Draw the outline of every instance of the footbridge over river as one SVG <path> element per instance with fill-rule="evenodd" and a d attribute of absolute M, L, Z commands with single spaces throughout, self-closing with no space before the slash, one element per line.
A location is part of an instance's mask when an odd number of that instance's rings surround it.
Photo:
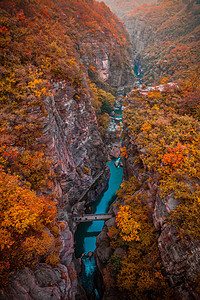
<path fill-rule="evenodd" d="M 103 220 L 107 220 L 113 217 L 113 215 L 111 214 L 101 213 L 103 214 L 87 214 L 79 216 L 77 215 L 73 215 L 72 217 L 73 221 L 78 222 L 87 222 Z"/>

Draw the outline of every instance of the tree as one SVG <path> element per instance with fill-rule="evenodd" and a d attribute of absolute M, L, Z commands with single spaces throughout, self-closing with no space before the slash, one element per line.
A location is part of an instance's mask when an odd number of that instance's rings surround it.
<path fill-rule="evenodd" d="M 157 238 L 148 208 L 145 203 L 145 194 L 139 193 L 135 193 L 136 188 L 138 188 L 138 184 L 134 176 L 129 180 L 124 182 L 118 193 L 118 197 L 126 204 L 123 206 L 119 205 L 119 211 L 116 217 L 116 223 L 118 228 L 112 226 L 107 233 L 110 239 L 110 246 L 114 249 L 119 247 L 123 248 L 123 255 L 119 257 L 118 255 L 113 255 L 108 262 L 106 273 L 106 283 L 110 275 L 114 280 L 114 284 L 119 290 L 119 296 L 120 294 L 127 299 L 173 299 L 173 293 L 167 282 L 161 262 L 159 252 L 157 245 Z"/>
<path fill-rule="evenodd" d="M 116 223 L 120 230 L 120 234 L 122 237 L 124 241 L 128 241 L 128 242 L 136 240 L 137 242 L 139 239 L 139 232 L 141 229 L 140 224 L 134 220 L 132 211 L 130 206 L 128 205 L 124 206 L 121 206 L 119 207 L 119 211 L 116 217 Z"/>
<path fill-rule="evenodd" d="M 0 232 L 1 262 L 0 277 L 4 282 L 8 277 L 10 272 L 26 266 L 32 266 L 39 258 L 43 257 L 47 258 L 54 253 L 56 256 L 56 248 L 59 244 L 56 244 L 56 239 L 53 234 L 53 226 L 56 225 L 56 203 L 52 199 L 37 196 L 34 191 L 31 190 L 29 184 L 24 184 L 20 182 L 18 176 L 7 173 L 0 167 L 0 209 L 1 213 L 0 224 Z M 57 263 L 59 259 L 57 255 Z"/>

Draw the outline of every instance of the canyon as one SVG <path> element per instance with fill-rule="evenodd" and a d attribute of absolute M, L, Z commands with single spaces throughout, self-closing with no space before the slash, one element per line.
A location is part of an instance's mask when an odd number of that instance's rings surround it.
<path fill-rule="evenodd" d="M 42 125 L 42 133 L 36 140 L 37 146 L 45 145 L 45 157 L 51 161 L 51 169 L 53 176 L 53 186 L 49 190 L 45 190 L 45 194 L 54 194 L 57 205 L 57 221 L 59 229 L 59 238 L 60 248 L 59 253 L 60 263 L 53 267 L 41 259 L 33 268 L 26 267 L 12 274 L 10 283 L 0 290 L 0 300 L 52 299 L 64 299 L 81 300 L 88 299 L 80 281 L 81 266 L 80 260 L 76 259 L 74 253 L 75 243 L 74 236 L 78 226 L 72 219 L 72 215 L 82 215 L 107 187 L 110 174 L 109 169 L 106 164 L 110 156 L 119 156 L 119 137 L 115 138 L 115 130 L 108 132 L 102 137 L 99 132 L 99 126 L 97 120 L 97 113 L 94 107 L 94 95 L 91 90 L 91 82 L 96 84 L 97 88 L 123 96 L 129 93 L 141 76 L 149 76 L 142 82 L 147 83 L 162 77 L 175 74 L 172 64 L 173 59 L 166 62 L 165 54 L 174 49 L 173 41 L 167 46 L 162 57 L 154 57 L 152 45 L 158 43 L 162 36 L 162 32 L 158 35 L 155 29 L 149 25 L 142 11 L 133 16 L 127 15 L 127 11 L 123 13 L 123 20 L 129 33 L 132 44 L 124 26 L 103 3 L 97 5 L 95 1 L 77 1 L 76 7 L 64 7 L 61 0 L 58 15 L 51 17 L 51 12 L 42 11 L 48 21 L 52 17 L 52 25 L 56 17 L 67 33 L 73 28 L 73 34 L 66 37 L 72 40 L 65 44 L 65 51 L 72 51 L 65 66 L 65 60 L 57 47 L 62 44 L 60 40 L 55 45 L 51 46 L 54 55 L 59 57 L 59 68 L 52 70 L 59 76 L 55 78 L 46 76 L 48 82 L 50 93 L 42 99 L 45 110 L 44 116 L 40 105 L 31 105 L 27 109 L 27 119 L 39 119 Z M 149 179 L 148 171 L 143 162 L 144 149 L 139 149 L 132 136 L 125 118 L 123 124 L 122 145 L 127 151 L 122 159 L 124 176 L 124 182 L 134 175 L 141 186 L 134 192 L 147 195 L 145 202 L 151 213 L 151 217 L 155 228 L 159 251 L 166 278 L 175 292 L 175 299 L 200 299 L 193 283 L 194 278 L 200 271 L 200 244 L 198 240 L 191 240 L 184 242 L 178 237 L 175 228 L 166 221 L 171 211 L 176 209 L 178 205 L 176 197 L 171 192 L 164 198 L 160 197 L 159 190 L 154 181 Z M 118 299 L 118 289 L 114 287 L 107 287 L 105 283 L 105 270 L 111 257 L 117 255 L 122 258 L 126 255 L 124 247 L 117 247 L 114 251 L 110 245 L 111 240 L 108 234 L 111 227 L 116 225 L 116 217 L 120 206 L 126 202 L 118 197 L 108 212 L 114 216 L 110 220 L 106 221 L 103 229 L 97 238 L 95 256 L 99 277 L 99 281 L 103 291 L 102 300 Z M 197 29 L 193 29 L 185 36 L 186 41 L 194 34 L 192 42 L 197 48 Z M 92 21 L 83 17 L 85 8 L 92 14 Z M 66 78 L 62 73 L 60 68 L 64 65 L 66 69 L 66 73 L 70 73 L 71 78 Z M 0 9 L 2 14 L 8 14 L 6 6 Z M 112 19 L 106 28 L 102 23 Z M 22 26 L 26 27 L 28 23 L 21 23 L 15 27 Z M 28 20 L 28 5 L 24 10 Z M 99 14 L 103 19 L 101 25 L 97 25 L 100 18 Z M 129 94 L 125 101 L 132 101 Z M 35 11 L 40 14 L 41 10 L 36 7 Z M 1 74 L 6 74 L 2 67 Z M 22 9 L 20 5 L 16 10 Z M 115 150 L 116 140 L 118 144 Z M 24 149 L 19 147 L 23 153 Z"/>

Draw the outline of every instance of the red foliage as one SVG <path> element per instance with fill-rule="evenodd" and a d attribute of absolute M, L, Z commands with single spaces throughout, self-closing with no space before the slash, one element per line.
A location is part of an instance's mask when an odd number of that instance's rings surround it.
<path fill-rule="evenodd" d="M 4 34 L 8 32 L 8 28 L 7 30 L 6 26 L 4 26 L 0 28 L 0 32 Z"/>
<path fill-rule="evenodd" d="M 26 23 L 26 19 L 23 9 L 21 9 L 17 14 L 16 16 L 18 20 L 21 24 L 25 24 Z"/>
<path fill-rule="evenodd" d="M 178 166 L 179 167 L 181 167 L 184 161 L 183 149 L 184 151 L 186 147 L 178 143 L 178 144 L 175 148 L 169 149 L 167 153 L 166 152 L 162 160 L 163 164 L 169 166 L 169 168 L 174 169 Z"/>

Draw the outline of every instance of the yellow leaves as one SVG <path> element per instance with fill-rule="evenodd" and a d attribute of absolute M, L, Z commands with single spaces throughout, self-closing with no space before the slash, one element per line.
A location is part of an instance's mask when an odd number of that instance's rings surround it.
<path fill-rule="evenodd" d="M 152 110 L 159 110 L 159 106 L 157 104 L 154 104 L 153 108 L 152 106 Z"/>
<path fill-rule="evenodd" d="M 4 226 L 8 228 L 12 228 L 18 232 L 18 233 L 23 234 L 30 226 L 34 228 L 34 227 L 36 220 L 36 216 L 38 215 L 31 213 L 33 212 L 29 209 L 27 209 L 22 205 L 16 204 L 15 206 L 10 208 L 9 210 L 4 213 L 4 222 L 2 222 L 2 226 Z"/>
<path fill-rule="evenodd" d="M 120 269 L 114 261 L 110 266 L 110 259 L 108 264 L 109 268 L 109 274 L 113 269 L 115 272 L 113 278 L 115 279 L 114 283 L 122 293 L 124 295 L 126 295 L 127 299 L 150 299 L 156 299 L 158 294 L 162 297 L 158 299 L 171 299 L 163 296 L 169 288 L 162 273 L 162 269 L 159 257 L 159 252 L 157 246 L 157 240 L 154 234 L 155 229 L 149 216 L 149 211 L 144 202 L 145 197 L 145 193 L 135 193 L 135 191 L 138 187 L 138 181 L 134 176 L 128 181 L 124 181 L 121 188 L 118 193 L 118 197 L 121 197 L 120 201 L 126 202 L 127 198 L 129 198 L 129 204 L 124 206 L 119 205 L 119 211 L 116 217 L 116 222 L 118 227 L 112 226 L 107 234 L 111 240 L 110 245 L 112 249 L 123 248 L 123 254 L 120 258 Z M 106 276 L 106 282 L 108 276 Z"/>
<path fill-rule="evenodd" d="M 37 255 L 45 255 L 54 250 L 55 238 L 50 232 L 52 226 L 56 221 L 56 203 L 49 199 L 41 196 L 37 196 L 34 191 L 30 190 L 28 183 L 26 185 L 19 182 L 19 177 L 4 172 L 0 167 L 0 242 L 3 258 L 5 262 L 8 261 L 16 266 L 24 266 L 27 262 L 32 263 Z M 0 277 L 3 276 L 1 273 Z"/>
<path fill-rule="evenodd" d="M 66 224 L 65 224 L 62 222 L 57 223 L 59 224 L 59 227 L 61 231 L 64 231 L 66 228 Z"/>
<path fill-rule="evenodd" d="M 104 135 L 106 132 L 106 128 L 108 127 L 110 120 L 109 114 L 108 113 L 104 113 L 99 115 L 98 115 L 97 119 L 98 119 L 99 130 L 102 135 Z"/>
<path fill-rule="evenodd" d="M 14 243 L 14 241 L 12 237 L 11 232 L 10 232 L 4 228 L 0 228 L 0 239 L 1 243 L 0 246 L 2 251 L 3 251 L 5 247 L 9 249 Z"/>
<path fill-rule="evenodd" d="M 125 196 L 125 201 L 129 201 L 133 200 L 133 195 L 134 193 L 139 187 L 140 186 L 136 177 L 134 176 L 133 176 L 127 181 L 123 181 L 121 185 L 121 190 L 120 188 L 117 192 L 118 197 L 122 197 L 123 199 Z"/>
<path fill-rule="evenodd" d="M 52 266 L 53 267 L 55 267 L 60 261 L 59 255 L 57 254 L 52 253 L 48 255 L 46 261 L 46 263 Z"/>
<path fill-rule="evenodd" d="M 68 55 L 67 54 L 64 48 L 60 47 L 57 43 L 58 42 L 54 41 L 49 45 L 50 50 L 54 53 L 59 57 L 63 57 L 64 55 Z"/>
<path fill-rule="evenodd" d="M 178 145 L 174 148 L 169 148 L 168 150 L 163 157 L 162 161 L 164 165 L 169 167 L 169 171 L 167 172 L 171 172 L 171 170 L 173 170 L 177 167 L 182 168 L 184 161 L 184 156 L 188 155 L 188 152 L 186 146 L 185 146 L 180 143 L 178 143 Z"/>
<path fill-rule="evenodd" d="M 73 67 L 74 66 L 76 66 L 76 60 L 73 58 L 67 61 L 67 62 L 69 65 Z"/>
<path fill-rule="evenodd" d="M 130 292 L 128 299 L 150 299 L 174 299 L 165 294 L 167 293 L 171 294 L 171 291 L 165 278 L 162 274 L 162 267 L 160 266 L 159 255 L 157 248 L 157 242 L 151 241 L 151 246 L 145 248 L 143 245 L 137 244 L 138 245 L 133 244 L 128 248 L 127 254 L 121 261 L 121 269 L 117 276 L 117 285 L 121 292 L 127 294 L 127 292 Z"/>
<path fill-rule="evenodd" d="M 129 130 L 131 136 L 131 140 L 139 151 L 139 155 L 146 169 L 153 173 L 157 181 L 159 181 L 159 192 L 162 197 L 166 197 L 169 193 L 173 192 L 175 197 L 179 202 L 185 204 L 178 209 L 180 218 L 176 216 L 175 212 L 172 213 L 173 222 L 176 222 L 176 217 L 179 221 L 176 227 L 184 228 L 183 232 L 187 232 L 196 237 L 199 233 L 196 227 L 194 231 L 190 225 L 193 224 L 190 216 L 191 214 L 197 224 L 199 216 L 190 210 L 189 203 L 193 208 L 198 206 L 198 200 L 196 196 L 198 190 L 198 186 L 197 182 L 200 177 L 200 125 L 198 115 L 193 113 L 193 109 L 199 102 L 199 79 L 196 77 L 191 81 L 191 75 L 189 79 L 189 85 L 180 87 L 178 91 L 174 90 L 167 90 L 162 93 L 155 90 L 149 93 L 149 97 L 146 97 L 146 107 L 142 107 L 141 104 L 144 100 L 143 96 L 134 95 L 134 101 L 131 97 L 128 108 L 124 110 L 124 121 Z M 134 107 L 131 103 L 134 102 Z M 186 208 L 189 212 L 188 214 Z"/>
<path fill-rule="evenodd" d="M 162 95 L 160 91 L 158 90 L 153 90 L 155 91 L 151 91 L 148 93 L 148 97 L 151 99 L 159 99 Z"/>
<path fill-rule="evenodd" d="M 31 228 L 36 230 L 36 225 L 42 224 L 42 220 L 40 218 L 47 204 L 44 199 L 40 197 L 40 198 L 36 196 L 34 192 L 30 190 L 26 187 L 20 187 L 16 176 L 6 174 L 2 172 L 0 175 L 0 190 L 2 197 L 0 204 L 0 208 L 2 209 L 3 213 L 3 217 L 1 223 L 2 228 L 8 228 L 9 230 L 19 232 L 17 233 L 22 234 L 26 231 Z"/>
<path fill-rule="evenodd" d="M 127 160 L 128 156 L 126 147 L 121 147 L 120 149 L 121 153 L 121 157 L 125 157 Z"/>
<path fill-rule="evenodd" d="M 19 173 L 22 177 L 31 183 L 31 187 L 34 189 L 38 189 L 38 188 L 42 189 L 45 186 L 50 186 L 48 180 L 49 182 L 50 174 L 50 161 L 49 161 L 44 157 L 44 153 L 43 152 L 35 151 L 24 151 L 20 153 L 19 152 L 16 158 L 12 160 L 11 159 L 9 155 L 9 163 L 11 164 L 12 161 L 12 171 Z"/>
<path fill-rule="evenodd" d="M 123 181 L 120 186 L 121 190 L 125 185 L 125 183 Z"/>
<path fill-rule="evenodd" d="M 139 235 L 138 235 L 141 229 L 140 224 L 135 221 L 133 217 L 133 213 L 130 206 L 128 205 L 124 206 L 120 206 L 119 211 L 116 217 L 116 222 L 120 230 L 120 234 L 124 240 L 128 242 L 133 241 L 139 241 Z"/>
<path fill-rule="evenodd" d="M 31 236 L 26 238 L 24 242 L 22 243 L 22 247 L 27 251 L 31 253 L 35 253 L 38 255 L 47 255 L 47 253 L 51 250 L 53 250 L 53 246 L 55 241 L 53 236 L 52 236 L 48 230 L 43 230 L 40 236 L 36 237 L 37 236 Z"/>
<path fill-rule="evenodd" d="M 161 81 L 160 80 L 160 84 L 165 84 L 169 82 L 169 78 L 167 77 L 163 77 Z"/>
<path fill-rule="evenodd" d="M 150 124 L 146 123 L 144 123 L 141 128 L 142 131 L 146 133 L 150 131 L 152 127 L 151 126 Z"/>
<path fill-rule="evenodd" d="M 94 66 L 90 66 L 90 68 L 94 73 L 96 71 L 96 67 Z"/>
<path fill-rule="evenodd" d="M 45 76 L 44 75 L 43 71 L 40 69 L 35 69 L 29 68 L 29 72 L 28 74 L 29 80 L 27 85 L 27 89 L 32 93 L 34 94 L 34 96 L 40 99 L 42 96 L 46 96 L 50 95 L 49 91 L 46 86 L 47 86 L 47 81 L 41 77 Z"/>

